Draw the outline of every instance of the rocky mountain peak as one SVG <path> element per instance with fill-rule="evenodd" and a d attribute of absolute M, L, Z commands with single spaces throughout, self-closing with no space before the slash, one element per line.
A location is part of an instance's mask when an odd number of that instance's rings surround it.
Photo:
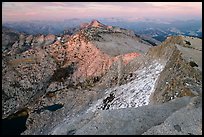
<path fill-rule="evenodd" d="M 89 23 L 83 23 L 79 26 L 82 28 L 88 28 L 92 27 L 101 28 L 106 28 L 108 27 L 97 20 L 93 20 Z M 110 27 L 110 26 L 109 25 L 109 27 Z"/>
<path fill-rule="evenodd" d="M 105 25 L 101 23 L 97 20 L 93 20 L 90 24 L 90 26 L 95 27 L 105 27 Z"/>

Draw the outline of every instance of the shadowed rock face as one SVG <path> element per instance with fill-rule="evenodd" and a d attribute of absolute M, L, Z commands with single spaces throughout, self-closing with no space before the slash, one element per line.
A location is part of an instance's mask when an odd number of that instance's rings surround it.
<path fill-rule="evenodd" d="M 201 95 L 202 81 L 201 72 L 196 67 L 191 65 L 183 54 L 186 54 L 187 49 L 183 50 L 176 43 L 177 39 L 172 44 L 167 40 L 166 44 L 150 48 L 152 46 L 139 38 L 134 36 L 130 31 L 115 27 L 108 27 L 94 20 L 89 26 L 82 29 L 72 36 L 66 35 L 60 36 L 49 35 L 27 36 L 21 35 L 19 41 L 15 42 L 10 50 L 3 52 L 2 67 L 2 88 L 3 92 L 2 101 L 2 114 L 4 118 L 27 107 L 29 115 L 26 121 L 26 125 L 27 129 L 21 134 L 144 134 L 154 132 L 160 134 L 156 125 L 166 126 L 169 122 L 168 118 L 173 118 L 177 115 L 176 111 L 185 112 L 190 108 L 192 112 L 195 107 L 198 118 L 193 120 L 196 125 L 200 120 L 200 106 L 190 104 L 200 104 L 197 98 Z M 176 132 L 187 134 L 180 123 L 171 123 Z M 199 125 L 198 130 L 189 132 L 189 134 L 200 134 Z M 184 118 L 189 119 L 195 114 L 191 113 Z M 194 46 L 192 41 L 185 43 L 189 46 Z M 177 40 L 180 45 L 183 45 L 182 41 Z M 191 102 L 191 98 L 196 99 Z M 195 62 L 199 67 L 199 63 Z"/>

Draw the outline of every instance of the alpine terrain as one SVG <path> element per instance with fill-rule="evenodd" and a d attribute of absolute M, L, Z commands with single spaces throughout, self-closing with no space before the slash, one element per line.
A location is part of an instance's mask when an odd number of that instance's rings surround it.
<path fill-rule="evenodd" d="M 2 134 L 41 135 L 78 135 L 82 134 L 91 135 L 157 135 L 202 135 L 202 39 L 194 37 L 181 35 L 177 36 L 170 36 L 165 40 L 157 45 L 153 45 L 132 31 L 114 26 L 110 26 L 103 24 L 96 20 L 94 20 L 89 23 L 83 23 L 72 35 L 66 34 L 57 35 L 51 34 L 29 34 L 13 30 L 7 27 L 3 27 L 2 32 Z"/>

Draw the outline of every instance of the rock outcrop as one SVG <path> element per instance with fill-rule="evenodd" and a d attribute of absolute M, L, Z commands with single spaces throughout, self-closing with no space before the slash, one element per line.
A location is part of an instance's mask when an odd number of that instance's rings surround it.
<path fill-rule="evenodd" d="M 2 101 L 2 117 L 4 118 L 11 114 L 24 108 L 29 104 L 33 103 L 36 99 L 44 94 L 50 82 L 49 81 L 56 68 L 56 65 L 53 59 L 44 51 L 38 48 L 34 49 L 31 49 L 23 53 L 17 57 L 12 59 L 10 59 L 7 57 L 3 58 L 2 63 L 3 61 L 3 66 L 2 75 L 3 73 L 2 82 L 2 88 L 3 92 Z"/>
<path fill-rule="evenodd" d="M 182 58 L 186 60 L 190 64 L 196 64 L 195 67 L 201 71 L 202 71 L 202 39 L 196 38 L 197 37 L 181 36 L 170 36 L 161 44 L 166 46 L 170 45 L 174 45 L 177 46 L 177 47 L 182 54 Z"/>
<path fill-rule="evenodd" d="M 176 111 L 171 115 L 164 121 L 160 124 L 152 127 L 142 134 L 143 135 L 202 135 L 202 97 L 195 97 L 191 99 L 190 103 L 186 106 Z"/>

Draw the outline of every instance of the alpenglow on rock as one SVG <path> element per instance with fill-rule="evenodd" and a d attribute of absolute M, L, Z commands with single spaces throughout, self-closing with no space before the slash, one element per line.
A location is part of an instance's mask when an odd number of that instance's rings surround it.
<path fill-rule="evenodd" d="M 80 134 L 95 135 L 153 135 L 166 135 L 170 134 L 177 135 L 198 135 L 202 134 L 202 64 L 201 58 L 202 48 L 201 39 L 183 36 L 172 36 L 168 38 L 160 45 L 154 46 L 136 35 L 133 31 L 113 26 L 105 25 L 95 19 L 90 23 L 82 24 L 80 29 L 72 35 L 30 35 L 19 33 L 15 40 L 11 39 L 10 46 L 7 41 L 8 48 L 2 49 L 2 117 L 5 122 L 11 121 L 24 117 L 24 122 L 19 123 L 14 123 L 20 128 L 22 123 L 22 129 L 16 132 L 16 129 L 10 128 L 6 130 L 7 134 L 38 135 L 76 135 Z"/>

